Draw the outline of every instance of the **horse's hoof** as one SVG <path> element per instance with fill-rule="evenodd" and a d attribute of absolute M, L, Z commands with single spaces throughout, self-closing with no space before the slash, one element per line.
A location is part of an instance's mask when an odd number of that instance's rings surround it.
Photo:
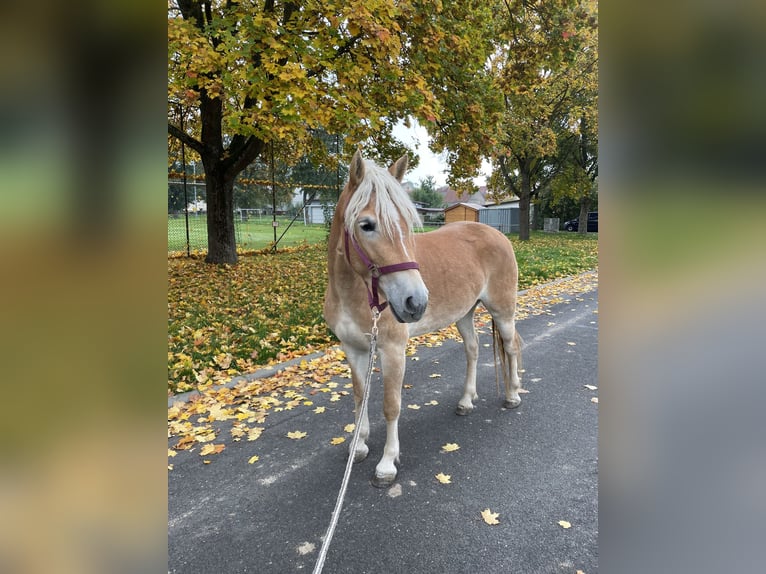
<path fill-rule="evenodd" d="M 367 457 L 369 453 L 369 448 L 365 444 L 364 448 L 359 448 L 355 451 L 354 455 L 354 463 L 358 463 L 364 461 Z"/>
<path fill-rule="evenodd" d="M 379 476 L 374 472 L 371 482 L 374 487 L 379 488 L 388 488 L 394 484 L 397 475 L 389 476 Z"/>
<path fill-rule="evenodd" d="M 521 399 L 519 398 L 513 398 L 515 399 L 508 400 L 506 399 L 503 403 L 503 407 L 507 409 L 510 409 L 518 407 L 521 403 Z"/>
<path fill-rule="evenodd" d="M 460 416 L 465 416 L 471 413 L 473 409 L 473 407 L 466 407 L 462 405 L 459 404 L 455 409 L 455 413 Z"/>

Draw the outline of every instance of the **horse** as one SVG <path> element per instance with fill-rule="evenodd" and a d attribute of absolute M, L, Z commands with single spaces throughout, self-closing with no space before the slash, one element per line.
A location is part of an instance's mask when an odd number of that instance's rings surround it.
<path fill-rule="evenodd" d="M 408 163 L 406 154 L 386 169 L 363 157 L 358 149 L 350 162 L 348 180 L 337 202 L 328 241 L 328 280 L 324 303 L 324 319 L 339 340 L 351 370 L 359 436 L 356 449 L 348 454 L 358 463 L 367 457 L 370 427 L 367 409 L 361 412 L 374 314 L 378 314 L 378 355 L 383 380 L 384 398 L 383 412 L 387 428 L 384 452 L 375 469 L 372 484 L 378 487 L 389 487 L 396 479 L 400 452 L 398 430 L 405 366 L 405 350 L 409 338 L 434 331 L 455 323 L 463 340 L 467 362 L 464 389 L 456 408 L 457 415 L 467 415 L 474 409 L 473 401 L 477 399 L 476 380 L 478 341 L 474 323 L 474 311 L 480 301 L 491 315 L 496 353 L 500 355 L 505 387 L 504 408 L 514 408 L 520 405 L 521 339 L 514 324 L 519 270 L 510 240 L 499 231 L 483 223 L 455 221 L 431 232 L 413 233 L 422 225 L 415 207 L 401 184 Z"/>

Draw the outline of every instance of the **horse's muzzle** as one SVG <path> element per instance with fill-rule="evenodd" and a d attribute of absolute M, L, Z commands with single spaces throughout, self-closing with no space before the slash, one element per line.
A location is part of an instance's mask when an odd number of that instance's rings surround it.
<path fill-rule="evenodd" d="M 409 295 L 401 306 L 395 304 L 389 300 L 389 305 L 396 319 L 401 323 L 407 323 L 416 322 L 420 320 L 425 312 L 427 305 L 428 299 Z"/>

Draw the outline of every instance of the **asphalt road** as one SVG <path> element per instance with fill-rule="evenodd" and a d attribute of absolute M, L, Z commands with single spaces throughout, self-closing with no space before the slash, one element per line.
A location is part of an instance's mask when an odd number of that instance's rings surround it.
<path fill-rule="evenodd" d="M 564 572 L 594 574 L 598 571 L 598 405 L 590 400 L 599 394 L 583 385 L 597 385 L 597 290 L 550 308 L 550 314 L 527 318 L 517 325 L 525 341 L 522 406 L 505 411 L 496 390 L 489 329 L 481 333 L 478 388 L 480 397 L 472 414 L 461 418 L 453 413 L 461 393 L 465 364 L 462 345 L 450 340 L 437 347 L 419 349 L 416 360 L 408 359 L 400 424 L 401 462 L 396 484 L 388 490 L 375 489 L 369 482 L 385 441 L 380 380 L 374 377 L 370 405 L 371 433 L 369 458 L 353 468 L 343 511 L 324 567 L 324 573 L 549 573 Z M 232 442 L 227 432 L 221 434 L 228 446 L 206 466 L 197 452 L 181 451 L 173 460 L 174 470 L 169 473 L 169 573 L 200 574 L 312 572 L 336 500 L 351 435 L 342 428 L 354 420 L 352 395 L 330 403 L 330 393 L 316 393 L 313 406 L 269 414 L 257 442 Z M 486 508 L 498 514 L 498 525 L 486 525 L 480 514 Z M 302 440 L 287 439 L 286 433 L 297 429 L 308 433 Z M 445 443 L 458 443 L 460 450 L 445 453 L 440 450 Z M 451 476 L 451 484 L 441 484 L 434 476 L 440 472 Z M 347 442 L 333 447 L 331 437 L 346 436 Z M 246 462 L 254 453 L 261 457 L 255 465 Z M 321 415 L 312 410 L 317 406 L 327 407 Z M 339 377 L 340 388 L 350 381 Z M 558 521 L 572 524 L 564 529 Z"/>

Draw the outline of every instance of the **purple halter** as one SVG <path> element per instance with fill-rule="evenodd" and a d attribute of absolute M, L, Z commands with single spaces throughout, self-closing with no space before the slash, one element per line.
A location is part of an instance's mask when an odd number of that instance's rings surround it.
<path fill-rule="evenodd" d="M 380 276 L 390 273 L 413 269 L 419 269 L 418 263 L 413 261 L 401 263 L 380 267 L 373 263 L 365 253 L 354 237 L 349 234 L 348 230 L 344 228 L 344 234 L 345 250 L 347 259 L 350 265 L 349 245 L 349 241 L 362 261 L 371 273 L 371 288 L 367 286 L 368 296 L 368 302 L 371 309 L 377 309 L 378 312 L 382 312 L 387 306 L 388 302 L 380 303 L 378 292 L 378 284 Z"/>

